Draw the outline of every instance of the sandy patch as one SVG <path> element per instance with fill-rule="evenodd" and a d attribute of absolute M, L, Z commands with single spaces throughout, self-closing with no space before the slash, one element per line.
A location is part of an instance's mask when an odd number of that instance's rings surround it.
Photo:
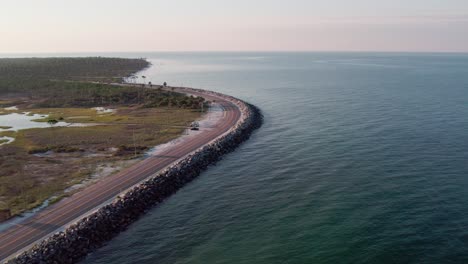
<path fill-rule="evenodd" d="M 4 108 L 4 110 L 11 111 L 17 111 L 18 109 L 18 107 L 16 106 L 12 106 L 10 107 Z"/>
<path fill-rule="evenodd" d="M 115 111 L 115 109 L 113 109 L 102 107 L 93 107 L 95 108 L 91 108 L 97 111 L 97 113 L 101 115 L 101 114 L 114 113 Z"/>
<path fill-rule="evenodd" d="M 4 137 L 0 137 L 0 146 L 12 143 L 15 139 L 11 137 L 3 136 Z M 3 142 L 4 141 L 6 142 Z"/>
<path fill-rule="evenodd" d="M 185 133 L 178 138 L 171 141 L 167 143 L 156 146 L 152 148 L 146 152 L 145 157 L 154 156 L 159 155 L 167 149 L 179 145 L 186 144 L 192 140 L 199 133 L 205 130 L 211 130 L 217 127 L 217 126 L 221 121 L 224 115 L 223 109 L 218 103 L 213 103 L 210 107 L 208 111 L 202 118 L 203 119 L 196 121 L 200 124 L 199 131 L 187 130 L 186 129 Z"/>

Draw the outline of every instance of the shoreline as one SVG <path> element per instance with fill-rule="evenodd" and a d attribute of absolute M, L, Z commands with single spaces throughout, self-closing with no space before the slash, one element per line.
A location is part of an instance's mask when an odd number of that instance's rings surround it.
<path fill-rule="evenodd" d="M 99 171 L 95 171 L 90 177 L 90 178 L 71 186 L 64 190 L 64 193 L 75 190 L 80 191 L 91 186 L 106 177 L 112 177 L 112 175 L 117 173 L 151 156 L 158 155 L 163 150 L 167 148 L 176 147 L 176 146 L 187 142 L 193 136 L 188 129 L 189 134 L 182 134 L 178 137 L 167 142 L 151 147 L 140 157 L 130 160 L 124 160 L 116 161 L 110 164 L 104 163 L 100 165 L 104 166 L 109 165 L 113 167 L 115 171 L 114 171 L 109 174 L 103 173 Z M 0 232 L 1 232 L 32 217 L 50 205 L 50 201 L 57 197 L 55 196 L 51 196 L 40 205 L 32 209 L 26 211 L 20 215 L 16 215 L 0 223 Z M 204 130 L 212 128 L 206 126 L 208 125 L 212 126 L 214 121 L 219 123 L 221 118 L 216 116 L 213 111 L 206 111 L 198 121 L 200 123 Z M 0 143 L 1 146 L 4 143 Z"/>
<path fill-rule="evenodd" d="M 63 231 L 57 233 L 28 249 L 7 263 L 37 263 L 43 261 L 47 263 L 56 261 L 60 263 L 75 263 L 122 231 L 148 210 L 161 202 L 197 176 L 210 165 L 221 159 L 221 156 L 234 150 L 239 144 L 248 139 L 253 131 L 261 126 L 263 120 L 259 109 L 254 106 L 233 97 L 215 92 L 183 87 L 178 87 L 175 92 L 187 92 L 191 94 L 205 97 L 216 98 L 227 101 L 239 110 L 240 116 L 235 124 L 228 129 L 211 140 L 173 162 L 160 171 L 134 185 L 118 196 L 109 204 L 101 206 L 88 214 L 82 215 L 78 221 L 65 227 Z"/>

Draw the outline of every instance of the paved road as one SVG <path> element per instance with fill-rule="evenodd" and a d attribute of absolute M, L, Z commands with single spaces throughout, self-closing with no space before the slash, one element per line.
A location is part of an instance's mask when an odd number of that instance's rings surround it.
<path fill-rule="evenodd" d="M 112 176 L 106 178 L 94 184 L 70 197 L 63 200 L 43 210 L 27 220 L 0 232 L 0 262 L 30 247 L 36 242 L 42 240 L 94 210 L 115 197 L 124 190 L 138 183 L 161 170 L 172 163 L 211 141 L 224 133 L 237 123 L 241 116 L 240 109 L 231 102 L 219 97 L 192 92 L 195 95 L 204 97 L 209 100 L 214 100 L 221 105 L 225 112 L 221 121 L 214 128 L 200 131 L 192 140 L 185 144 L 169 148 L 159 155 L 150 157 Z"/>

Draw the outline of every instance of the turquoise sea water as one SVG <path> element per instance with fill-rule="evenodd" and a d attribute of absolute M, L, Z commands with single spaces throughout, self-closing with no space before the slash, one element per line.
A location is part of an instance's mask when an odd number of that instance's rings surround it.
<path fill-rule="evenodd" d="M 83 263 L 391 263 L 468 263 L 468 54 L 304 53 L 149 53 L 145 54 L 123 54 L 119 56 L 148 57 L 154 66 L 143 73 L 155 84 L 167 81 L 169 85 L 180 85 L 210 89 L 236 96 L 259 106 L 265 115 L 265 124 L 251 139 L 162 204 L 151 211 L 114 240 L 88 257 Z"/>

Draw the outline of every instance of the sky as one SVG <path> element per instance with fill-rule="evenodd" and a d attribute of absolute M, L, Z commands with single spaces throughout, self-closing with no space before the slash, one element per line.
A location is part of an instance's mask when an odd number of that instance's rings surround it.
<path fill-rule="evenodd" d="M 468 0 L 190 0 L 40 0 L 0 0 L 0 53 L 74 52 L 175 51 L 393 51 L 426 52 L 468 52 Z"/>

